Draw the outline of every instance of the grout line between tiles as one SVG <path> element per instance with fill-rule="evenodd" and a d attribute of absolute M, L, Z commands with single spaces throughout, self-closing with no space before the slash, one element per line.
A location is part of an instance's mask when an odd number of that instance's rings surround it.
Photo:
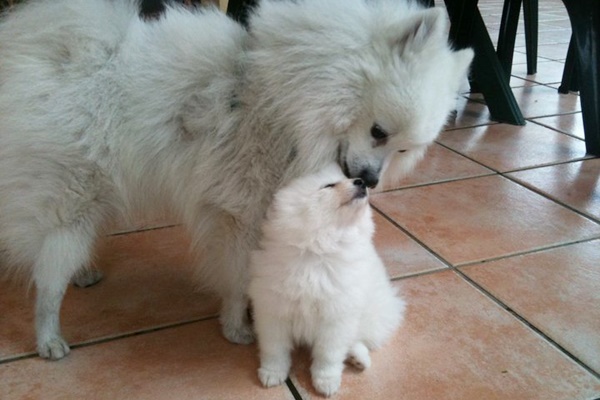
<path fill-rule="evenodd" d="M 521 167 L 500 172 L 498 173 L 504 176 L 511 173 L 524 171 L 553 166 L 566 164 L 574 162 L 579 162 L 592 159 L 597 157 L 587 155 L 580 157 L 575 157 L 571 159 L 567 160 L 553 162 L 543 163 L 538 164 L 525 167 Z"/>
<path fill-rule="evenodd" d="M 581 162 L 597 158 L 593 156 L 587 156 L 580 158 L 574 158 L 570 160 L 556 162 L 552 163 L 542 164 L 506 171 L 499 171 L 490 166 L 484 164 L 454 149 L 436 141 L 437 144 L 481 166 L 494 172 L 486 175 L 485 175 L 462 178 L 440 182 L 436 182 L 417 185 L 384 191 L 383 193 L 399 190 L 433 185 L 441 183 L 451 182 L 463 180 L 474 179 L 496 175 L 500 176 L 524 188 L 573 212 L 595 223 L 600 223 L 600 219 L 576 209 L 573 207 L 556 199 L 536 188 L 530 186 L 508 175 L 512 173 L 559 165 L 562 165 L 577 162 Z"/>
<path fill-rule="evenodd" d="M 290 377 L 288 377 L 285 382 L 292 395 L 295 400 L 303 400 L 299 392 L 293 383 Z"/>
<path fill-rule="evenodd" d="M 210 320 L 217 318 L 216 314 L 185 321 L 151 327 L 130 332 L 108 336 L 100 338 L 92 339 L 74 344 L 70 344 L 70 349 L 72 350 L 115 341 L 128 338 L 170 329 Z M 32 352 L 12 357 L 8 357 L 4 359 L 0 360 L 0 365 L 22 360 L 34 358 L 38 357 L 38 353 Z"/>
<path fill-rule="evenodd" d="M 541 122 L 536 121 L 536 119 L 552 117 L 550 116 L 545 116 L 540 117 L 535 117 L 526 119 L 527 121 L 535 124 L 552 130 L 566 135 L 573 138 L 581 140 L 585 142 L 585 140 L 580 137 L 570 133 L 562 131 L 557 128 L 544 124 Z M 567 114 L 561 114 L 561 116 L 564 115 L 572 115 L 578 113 L 582 113 L 580 112 L 573 112 L 575 113 Z"/>
<path fill-rule="evenodd" d="M 430 270 L 412 273 L 407 274 L 393 277 L 390 277 L 390 281 L 394 282 L 399 281 L 405 280 L 405 279 L 418 277 L 435 274 L 436 273 L 450 270 L 445 262 L 443 267 L 437 268 Z"/>
<path fill-rule="evenodd" d="M 396 188 L 387 189 L 373 194 L 373 195 L 377 195 L 401 190 L 417 188 L 435 185 L 440 184 L 473 179 L 485 177 L 489 176 L 498 175 L 499 173 L 490 169 L 490 172 L 481 174 L 482 175 L 460 177 L 456 178 L 452 178 L 442 179 L 437 181 L 407 185 Z"/>
<path fill-rule="evenodd" d="M 176 227 L 182 225 L 180 224 L 172 224 L 168 225 L 164 225 L 152 227 L 144 228 L 129 230 L 121 231 L 104 235 L 107 237 L 121 236 L 125 235 L 138 233 L 151 231 L 171 228 Z"/>
<path fill-rule="evenodd" d="M 555 349 L 562 353 L 591 374 L 598 379 L 600 379 L 600 374 L 595 371 L 588 366 L 546 334 L 495 296 L 490 292 L 469 277 L 436 252 L 415 236 L 410 232 L 388 216 L 376 207 L 373 207 L 379 214 L 424 248 L 445 265 L 447 266 L 448 270 L 452 271 L 474 288 L 482 293 L 486 297 L 505 310 L 519 321 L 525 325 L 544 340 L 556 348 Z M 547 250 L 547 248 L 541 248 L 534 251 L 523 252 L 521 255 Z M 412 275 L 417 276 L 427 275 L 441 271 L 437 270 L 419 274 Z M 510 255 L 501 257 L 497 259 L 512 257 L 515 255 Z M 409 276 L 393 279 L 400 280 L 405 278 L 409 278 Z M 466 264 L 461 265 L 463 268 Z M 558 245 L 552 247 L 559 247 Z"/>
<path fill-rule="evenodd" d="M 552 197 L 548 194 L 532 186 L 530 186 L 508 175 L 502 174 L 500 175 L 502 176 L 510 181 L 519 185 L 526 189 L 551 201 L 558 205 L 563 207 L 595 223 L 600 224 L 600 219 L 592 215 L 588 215 L 588 214 L 575 208 L 574 207 L 563 202 L 558 199 Z M 578 162 L 576 160 L 572 162 Z M 584 161 L 583 159 L 578 161 Z M 560 165 L 559 163 L 555 165 Z M 553 166 L 553 164 L 549 166 Z"/>
<path fill-rule="evenodd" d="M 598 379 L 600 379 L 600 373 L 597 372 L 583 362 L 576 356 L 538 328 L 511 308 L 508 306 L 486 289 L 457 268 L 453 268 L 454 273 L 458 275 L 466 282 L 479 291 L 522 323 L 534 332 L 538 334 L 540 337 L 560 351 L 581 367 Z"/>
<path fill-rule="evenodd" d="M 458 263 L 452 267 L 459 269 L 464 267 L 468 267 L 473 265 L 490 263 L 493 262 L 509 258 L 518 257 L 526 255 L 533 254 L 555 249 L 569 246 L 583 243 L 592 242 L 600 239 L 600 235 L 598 235 L 593 237 L 582 239 L 551 245 L 508 254 L 486 259 L 478 260 L 471 261 L 463 263 Z"/>

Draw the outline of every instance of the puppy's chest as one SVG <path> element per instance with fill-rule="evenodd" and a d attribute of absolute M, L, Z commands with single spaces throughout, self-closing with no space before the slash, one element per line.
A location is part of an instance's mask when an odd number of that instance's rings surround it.
<path fill-rule="evenodd" d="M 309 268 L 287 277 L 286 294 L 288 306 L 294 318 L 306 321 L 316 319 L 328 318 L 332 315 L 337 315 L 356 308 L 362 303 L 361 298 L 364 297 L 355 281 L 358 277 L 351 273 L 341 274 L 337 271 L 328 270 L 324 268 L 318 269 Z"/>

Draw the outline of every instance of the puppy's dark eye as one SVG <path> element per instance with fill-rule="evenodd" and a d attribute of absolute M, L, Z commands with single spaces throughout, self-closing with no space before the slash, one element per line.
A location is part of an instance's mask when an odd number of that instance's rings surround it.
<path fill-rule="evenodd" d="M 398 150 L 399 153 L 404 153 L 408 150 Z"/>
<path fill-rule="evenodd" d="M 375 139 L 379 141 L 380 141 L 384 140 L 388 138 L 389 134 L 382 129 L 378 124 L 374 124 L 371 129 L 371 136 Z"/>
<path fill-rule="evenodd" d="M 335 187 L 336 184 L 334 183 L 330 183 L 332 184 L 328 184 L 323 187 L 324 188 L 331 188 Z"/>

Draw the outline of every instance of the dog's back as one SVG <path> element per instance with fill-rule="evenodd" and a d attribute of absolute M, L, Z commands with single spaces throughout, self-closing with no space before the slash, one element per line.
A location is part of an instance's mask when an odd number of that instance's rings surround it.
<path fill-rule="evenodd" d="M 122 209 L 162 208 L 160 204 L 141 204 L 150 199 L 160 203 L 164 192 L 174 193 L 181 192 L 175 185 L 186 178 L 175 170 L 186 159 L 177 143 L 199 139 L 185 136 L 202 134 L 221 125 L 231 131 L 228 119 L 231 114 L 233 92 L 238 80 L 237 63 L 245 34 L 242 28 L 217 11 L 193 11 L 173 7 L 161 20 L 148 22 L 138 17 L 138 3 L 133 0 L 56 0 L 30 2 L 7 13 L 0 25 L 0 204 L 0 248 L 7 250 L 9 264 L 25 267 L 34 264 L 45 236 L 51 230 L 77 222 L 80 215 L 87 219 L 91 230 L 97 230 L 108 215 Z"/>

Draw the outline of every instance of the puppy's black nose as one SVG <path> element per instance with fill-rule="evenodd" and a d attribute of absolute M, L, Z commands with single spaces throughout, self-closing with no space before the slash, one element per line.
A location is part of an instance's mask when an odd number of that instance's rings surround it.
<path fill-rule="evenodd" d="M 353 180 L 353 184 L 355 188 L 355 191 L 354 198 L 361 198 L 366 197 L 367 193 L 367 187 L 365 183 L 362 179 L 358 178 Z"/>
<path fill-rule="evenodd" d="M 353 181 L 353 185 L 362 188 L 366 188 L 366 184 L 365 183 L 362 179 L 358 178 Z"/>

